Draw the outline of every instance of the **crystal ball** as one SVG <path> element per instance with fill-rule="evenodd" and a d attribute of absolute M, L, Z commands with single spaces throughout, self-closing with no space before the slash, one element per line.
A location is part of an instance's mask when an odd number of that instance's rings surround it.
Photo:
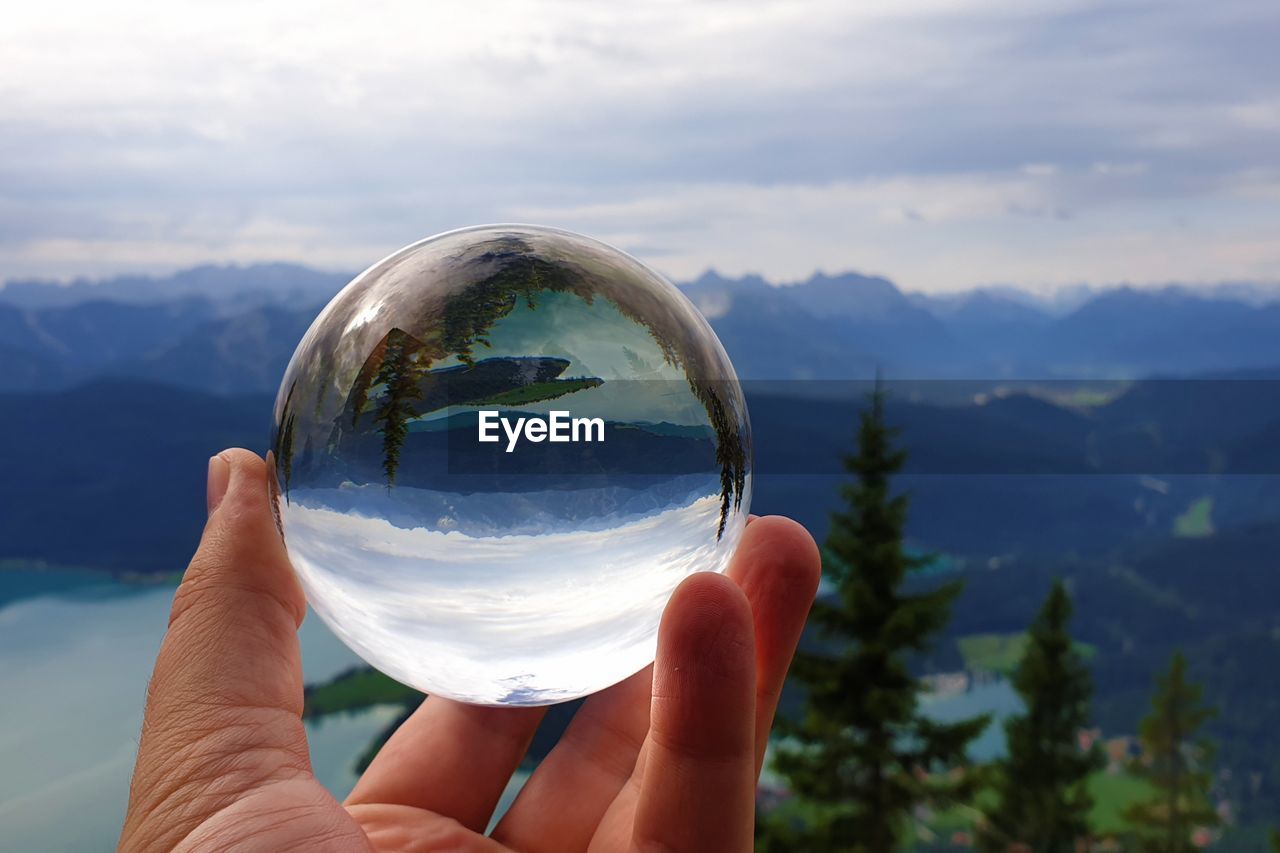
<path fill-rule="evenodd" d="M 313 610 L 357 655 L 387 675 L 424 692 L 476 704 L 540 705 L 578 698 L 618 682 L 653 661 L 660 615 L 676 585 L 693 571 L 724 571 L 746 524 L 751 489 L 751 437 L 745 401 L 731 363 L 708 323 L 675 286 L 629 255 L 588 237 L 552 228 L 504 225 L 464 229 L 431 237 L 396 252 L 359 275 L 326 306 L 303 337 L 286 369 L 274 407 L 272 503 L 295 570 Z"/>

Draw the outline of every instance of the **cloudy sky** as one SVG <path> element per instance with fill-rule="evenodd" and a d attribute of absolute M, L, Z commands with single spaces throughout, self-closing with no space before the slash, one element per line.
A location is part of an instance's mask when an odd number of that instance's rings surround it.
<path fill-rule="evenodd" d="M 709 267 L 785 279 L 844 269 L 885 274 L 913 290 L 950 290 L 988 282 L 1043 287 L 1066 283 L 1280 281 L 1280 8 L 1273 0 L 952 0 L 824 0 L 607 3 L 573 0 L 201 4 L 51 0 L 6 6 L 0 22 L 0 278 L 164 271 L 200 262 L 301 261 L 325 268 L 360 269 L 403 244 L 437 231 L 488 221 L 530 221 L 572 228 L 612 241 L 679 279 Z"/>

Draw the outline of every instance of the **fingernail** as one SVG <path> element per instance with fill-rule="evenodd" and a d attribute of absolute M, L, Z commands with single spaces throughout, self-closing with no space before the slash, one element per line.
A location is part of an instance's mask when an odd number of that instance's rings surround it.
<path fill-rule="evenodd" d="M 215 511 L 225 495 L 229 484 L 230 474 L 230 466 L 221 456 L 214 456 L 209 459 L 207 479 L 207 512 L 211 514 Z"/>

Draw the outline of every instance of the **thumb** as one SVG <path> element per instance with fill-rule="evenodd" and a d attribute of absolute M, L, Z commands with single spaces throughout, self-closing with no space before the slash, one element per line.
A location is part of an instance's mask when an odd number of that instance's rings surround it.
<path fill-rule="evenodd" d="M 246 450 L 227 450 L 210 460 L 209 493 L 210 515 L 200 544 L 175 595 L 169 624 L 151 680 L 125 832 L 139 821 L 156 822 L 180 839 L 197 823 L 260 785 L 311 773 L 302 721 L 303 687 L 297 629 L 305 612 L 305 599 L 293 574 L 273 518 L 268 491 L 268 467 L 261 458 Z"/>

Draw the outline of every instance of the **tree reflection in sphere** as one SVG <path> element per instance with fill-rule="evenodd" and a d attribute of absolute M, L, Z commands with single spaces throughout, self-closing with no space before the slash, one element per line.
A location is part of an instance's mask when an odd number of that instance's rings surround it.
<path fill-rule="evenodd" d="M 315 612 L 359 655 L 386 674 L 423 691 L 483 704 L 547 704 L 586 695 L 621 680 L 653 661 L 660 614 L 679 580 L 696 571 L 724 571 L 745 526 L 751 490 L 751 439 L 744 399 L 728 357 L 704 319 L 677 289 L 633 258 L 600 242 L 568 232 L 530 226 L 492 226 L 449 232 L 409 246 L 368 269 L 333 299 L 305 334 L 287 369 L 274 407 L 274 505 L 293 565 Z"/>

